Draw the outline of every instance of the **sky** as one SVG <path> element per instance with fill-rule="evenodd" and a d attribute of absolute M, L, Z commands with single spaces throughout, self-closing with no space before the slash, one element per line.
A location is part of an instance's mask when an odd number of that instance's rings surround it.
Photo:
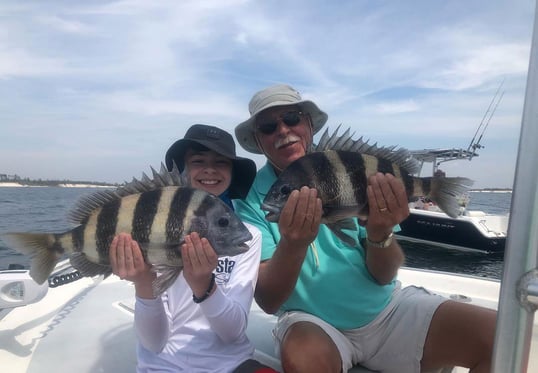
<path fill-rule="evenodd" d="M 510 188 L 513 184 L 527 76 L 535 2 L 528 0 L 409 0 L 405 1 L 339 0 L 259 1 L 255 0 L 109 1 L 37 1 L 0 0 L 0 173 L 34 179 L 124 182 L 160 166 L 167 148 L 194 123 L 213 124 L 233 134 L 235 126 L 248 118 L 248 102 L 254 93 L 275 83 L 288 83 L 329 114 L 328 132 L 352 128 L 357 135 L 383 146 L 396 146 L 414 150 L 429 148 L 467 148 L 481 123 L 486 128 L 477 157 L 439 165 L 449 175 L 473 178 L 475 188 Z M 238 155 L 254 159 L 260 168 L 266 162 L 262 156 L 249 154 L 238 146 Z M 502 98 L 496 107 L 489 106 L 498 88 Z"/>

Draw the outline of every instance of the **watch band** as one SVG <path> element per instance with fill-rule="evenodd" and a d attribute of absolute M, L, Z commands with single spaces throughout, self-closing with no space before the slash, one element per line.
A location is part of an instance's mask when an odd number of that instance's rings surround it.
<path fill-rule="evenodd" d="M 378 242 L 371 241 L 370 239 L 366 238 L 366 240 L 368 244 L 368 246 L 379 248 L 385 248 L 389 247 L 392 243 L 393 239 L 393 232 L 391 232 L 386 239 L 383 240 Z"/>

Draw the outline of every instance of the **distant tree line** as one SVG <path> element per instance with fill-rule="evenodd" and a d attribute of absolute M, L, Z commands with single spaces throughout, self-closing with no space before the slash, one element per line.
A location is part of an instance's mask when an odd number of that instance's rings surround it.
<path fill-rule="evenodd" d="M 512 188 L 484 188 L 480 189 L 473 189 L 470 191 L 486 191 L 495 192 L 495 191 L 502 192 L 508 192 L 512 191 Z"/>
<path fill-rule="evenodd" d="M 102 186 L 108 186 L 115 187 L 121 184 L 115 183 L 110 183 L 91 181 L 85 181 L 61 180 L 48 180 L 38 179 L 22 178 L 17 175 L 12 175 L 0 174 L 0 182 L 14 182 L 30 186 L 57 186 L 61 184 L 82 184 Z"/>

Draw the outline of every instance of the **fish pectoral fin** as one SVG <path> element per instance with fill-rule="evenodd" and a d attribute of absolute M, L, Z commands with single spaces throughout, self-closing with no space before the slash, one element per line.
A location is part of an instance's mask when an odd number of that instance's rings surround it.
<path fill-rule="evenodd" d="M 147 262 L 153 265 L 160 263 L 166 263 L 172 265 L 170 266 L 182 265 L 181 253 L 180 248 L 180 244 L 164 244 L 160 245 L 152 244 L 151 248 L 149 246 L 144 249 L 146 253 L 146 258 Z"/>
<path fill-rule="evenodd" d="M 101 264 L 95 263 L 89 260 L 84 253 L 76 252 L 71 255 L 70 260 L 71 265 L 77 270 L 85 277 L 91 277 L 104 274 L 105 278 L 112 274 L 112 270 L 110 266 Z"/>
<path fill-rule="evenodd" d="M 340 221 L 354 217 L 358 217 L 360 210 L 359 206 L 355 205 L 351 206 L 339 206 L 323 205 L 323 220 L 331 223 Z"/>
<path fill-rule="evenodd" d="M 175 282 L 181 271 L 183 267 L 175 267 L 167 265 L 159 264 L 161 265 L 154 265 L 153 267 L 154 271 L 158 274 L 152 285 L 153 291 L 154 296 L 159 296 L 163 293 Z"/>
<path fill-rule="evenodd" d="M 342 231 L 344 229 L 348 229 L 353 230 L 357 227 L 352 219 L 345 219 L 337 222 L 331 223 L 326 224 L 329 229 L 341 240 L 351 246 L 356 246 L 356 240 L 351 237 Z"/>

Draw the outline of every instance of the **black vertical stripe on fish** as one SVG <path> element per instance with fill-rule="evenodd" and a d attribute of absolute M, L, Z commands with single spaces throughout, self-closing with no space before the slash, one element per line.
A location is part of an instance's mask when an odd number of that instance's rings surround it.
<path fill-rule="evenodd" d="M 132 238 L 142 245 L 149 242 L 153 222 L 158 210 L 159 203 L 161 196 L 163 190 L 158 190 L 148 191 L 141 194 L 136 204 L 134 211 L 132 223 Z"/>
<path fill-rule="evenodd" d="M 404 185 L 408 198 L 414 196 L 415 185 L 414 184 L 415 180 L 406 170 L 400 169 L 400 176 L 404 184 Z"/>
<path fill-rule="evenodd" d="M 393 175 L 394 175 L 394 171 L 393 164 L 392 162 L 386 159 L 382 158 L 378 158 L 378 162 L 377 171 L 382 173 L 384 174 L 389 173 Z"/>
<path fill-rule="evenodd" d="M 96 246 L 100 263 L 108 263 L 109 259 L 108 257 L 109 247 L 116 232 L 116 227 L 118 219 L 118 215 L 121 204 L 121 199 L 116 199 L 102 206 L 101 210 L 97 218 L 97 222 L 95 236 Z"/>
<path fill-rule="evenodd" d="M 62 246 L 61 240 L 62 234 L 54 234 L 54 242 L 51 247 L 53 251 L 59 254 L 63 254 L 65 251 L 63 247 Z"/>
<path fill-rule="evenodd" d="M 422 191 L 424 195 L 429 195 L 431 191 L 431 184 L 432 178 L 430 177 L 425 177 L 420 179 L 422 184 Z"/>
<path fill-rule="evenodd" d="M 301 170 L 293 170 L 298 172 L 297 176 L 305 181 L 312 179 L 313 183 L 307 186 L 313 188 L 317 185 L 321 186 L 318 192 L 322 192 L 326 195 L 326 200 L 333 201 L 337 199 L 341 192 L 341 186 L 336 182 L 337 178 L 335 174 L 335 165 L 332 164 L 330 159 L 323 153 L 314 153 L 312 158 L 305 159 L 310 162 L 305 164 L 311 166 Z M 302 171 L 303 175 L 298 174 Z M 328 187 L 324 187 L 323 185 L 328 185 Z"/>
<path fill-rule="evenodd" d="M 214 203 L 214 199 L 215 197 L 208 194 L 204 196 L 204 197 L 200 202 L 199 200 L 199 205 L 195 208 L 194 213 L 196 221 L 194 223 L 196 227 L 193 229 L 200 231 L 197 233 L 206 232 L 208 227 L 204 224 L 205 225 L 200 225 L 201 221 L 196 218 L 196 217 L 201 216 L 206 216 Z"/>
<path fill-rule="evenodd" d="M 366 202 L 367 200 L 366 187 L 368 183 L 364 158 L 359 153 L 345 152 L 338 152 L 341 162 L 345 169 L 350 179 L 350 183 L 353 188 L 354 198 L 357 203 Z"/>
<path fill-rule="evenodd" d="M 184 222 L 189 204 L 195 191 L 194 189 L 186 188 L 178 188 L 173 197 L 170 207 L 169 214 L 167 219 L 165 231 L 166 233 L 166 243 L 170 245 L 177 245 L 180 241 L 181 236 L 184 228 Z"/>
<path fill-rule="evenodd" d="M 79 223 L 82 225 L 77 226 L 71 233 L 72 246 L 73 246 L 74 251 L 79 252 L 83 250 L 84 244 L 84 231 L 87 223 L 89 219 L 89 216 L 87 216 Z"/>

